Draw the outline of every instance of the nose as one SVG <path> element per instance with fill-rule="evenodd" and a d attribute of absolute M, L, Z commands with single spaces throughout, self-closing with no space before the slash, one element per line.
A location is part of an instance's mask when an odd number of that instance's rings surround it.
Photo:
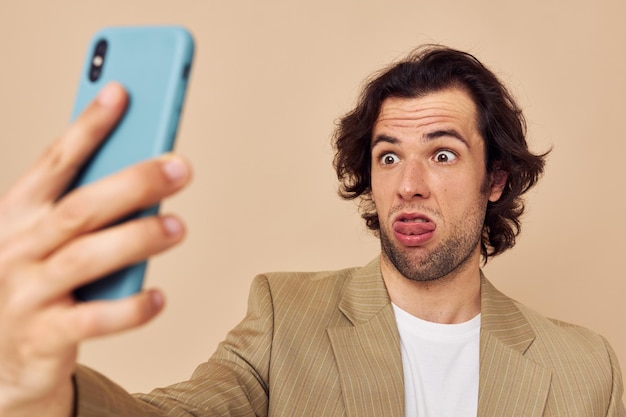
<path fill-rule="evenodd" d="M 419 162 L 406 162 L 402 169 L 398 192 L 401 198 L 406 201 L 410 201 L 416 198 L 428 198 L 430 194 L 428 184 L 428 176 L 427 169 Z"/>

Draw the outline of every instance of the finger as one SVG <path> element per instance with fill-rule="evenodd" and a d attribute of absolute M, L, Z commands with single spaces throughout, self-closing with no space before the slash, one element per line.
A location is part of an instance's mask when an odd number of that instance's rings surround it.
<path fill-rule="evenodd" d="M 69 243 L 57 251 L 42 263 L 38 286 L 38 301 L 44 302 L 64 296 L 76 288 L 127 266 L 134 264 L 163 251 L 178 243 L 183 239 L 185 232 L 183 224 L 176 218 L 171 216 L 144 218 L 127 222 L 98 232 L 85 235 Z"/>
<path fill-rule="evenodd" d="M 65 331 L 69 339 L 76 343 L 86 339 L 116 333 L 136 327 L 149 321 L 157 315 L 163 309 L 165 302 L 164 294 L 157 290 L 149 290 L 123 299 L 112 301 L 95 301 L 75 304 L 68 312 Z"/>
<path fill-rule="evenodd" d="M 121 85 L 116 83 L 110 83 L 102 89 L 98 95 L 69 127 L 63 135 L 53 143 L 50 147 L 31 168 L 14 186 L 9 192 L 7 197 L 11 206 L 17 210 L 44 202 L 53 201 L 65 190 L 80 168 L 90 155 L 94 152 L 120 119 L 127 105 L 127 94 Z"/>
<path fill-rule="evenodd" d="M 24 233 L 19 243 L 13 242 L 13 251 L 20 250 L 22 254 L 32 259 L 36 259 L 46 256 L 61 245 L 81 235 L 104 227 L 139 210 L 156 204 L 164 198 L 183 188 L 191 179 L 191 168 L 184 159 L 173 155 L 168 155 L 130 167 L 101 180 L 76 189 L 59 201 L 48 215 L 43 217 L 28 233 Z"/>

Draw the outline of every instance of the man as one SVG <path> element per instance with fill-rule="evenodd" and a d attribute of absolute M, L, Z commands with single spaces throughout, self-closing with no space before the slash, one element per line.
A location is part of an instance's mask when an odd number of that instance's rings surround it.
<path fill-rule="evenodd" d="M 614 353 L 602 337 L 579 327 L 547 319 L 498 292 L 481 273 L 480 263 L 514 246 L 523 210 L 521 195 L 535 184 L 543 169 L 543 157 L 528 152 L 522 114 L 498 79 L 471 55 L 441 47 L 424 48 L 378 75 L 367 85 L 357 107 L 342 119 L 335 138 L 335 163 L 344 199 L 360 198 L 363 218 L 381 239 L 381 256 L 362 268 L 316 273 L 275 273 L 258 276 L 253 282 L 247 316 L 227 337 L 210 360 L 199 366 L 190 380 L 134 398 L 96 372 L 75 365 L 76 344 L 83 339 L 139 325 L 153 317 L 162 305 L 160 293 L 150 293 L 118 302 L 75 305 L 70 298 L 71 289 L 121 265 L 162 250 L 181 240 L 183 226 L 173 217 L 149 219 L 99 232 L 101 226 L 136 208 L 156 201 L 180 189 L 190 178 L 185 163 L 173 157 L 147 163 L 51 203 L 94 145 L 84 144 L 84 137 L 101 137 L 123 111 L 125 99 L 118 86 L 110 86 L 57 145 L 1 202 L 0 215 L 9 228 L 0 241 L 0 269 L 3 273 L 1 340 L 0 415 L 70 415 L 72 408 L 80 416 L 460 416 L 626 416 L 622 402 L 622 380 Z M 96 209 L 101 194 L 126 196 L 110 214 Z M 123 179 L 146 191 L 132 199 L 121 189 Z M 116 251 L 122 240 L 130 256 Z"/>

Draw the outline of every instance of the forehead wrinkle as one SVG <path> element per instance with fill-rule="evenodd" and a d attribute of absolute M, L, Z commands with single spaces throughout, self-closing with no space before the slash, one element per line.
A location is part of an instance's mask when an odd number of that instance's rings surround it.
<path fill-rule="evenodd" d="M 392 107 L 381 112 L 378 119 L 375 124 L 374 130 L 413 129 L 417 131 L 425 129 L 428 130 L 419 136 L 419 141 L 423 143 L 435 140 L 444 137 L 448 137 L 456 139 L 462 142 L 466 147 L 471 148 L 469 138 L 466 138 L 456 126 L 460 123 L 463 125 L 463 117 L 459 118 L 460 114 L 452 110 L 439 108 L 415 109 L 408 109 L 399 107 Z M 386 142 L 394 144 L 398 143 L 399 139 L 387 134 L 378 134 L 373 137 L 372 147 L 380 142 Z M 475 130 L 477 129 L 474 118 L 470 117 L 469 121 Z"/>
<path fill-rule="evenodd" d="M 470 143 L 459 133 L 454 129 L 443 129 L 430 132 L 428 132 L 420 136 L 418 140 L 422 143 L 425 143 L 436 140 L 443 137 L 449 137 L 457 140 L 464 144 L 467 148 L 471 148 Z M 397 138 L 386 134 L 379 134 L 374 137 L 371 144 L 371 149 L 373 149 L 377 144 L 382 143 L 397 144 L 401 141 Z"/>
<path fill-rule="evenodd" d="M 377 122 L 394 122 L 402 123 L 407 125 L 424 123 L 425 124 L 434 123 L 429 119 L 454 119 L 460 113 L 451 109 L 445 108 L 432 108 L 432 106 L 424 109 L 422 105 L 417 105 L 413 108 L 407 108 L 400 106 L 383 106 L 377 119 Z"/>

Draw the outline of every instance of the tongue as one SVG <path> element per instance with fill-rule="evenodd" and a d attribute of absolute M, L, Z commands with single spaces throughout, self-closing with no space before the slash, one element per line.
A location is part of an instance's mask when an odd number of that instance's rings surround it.
<path fill-rule="evenodd" d="M 399 221 L 394 224 L 394 230 L 395 232 L 407 235 L 419 235 L 431 232 L 436 229 L 434 223 L 428 222 L 405 222 Z"/>

